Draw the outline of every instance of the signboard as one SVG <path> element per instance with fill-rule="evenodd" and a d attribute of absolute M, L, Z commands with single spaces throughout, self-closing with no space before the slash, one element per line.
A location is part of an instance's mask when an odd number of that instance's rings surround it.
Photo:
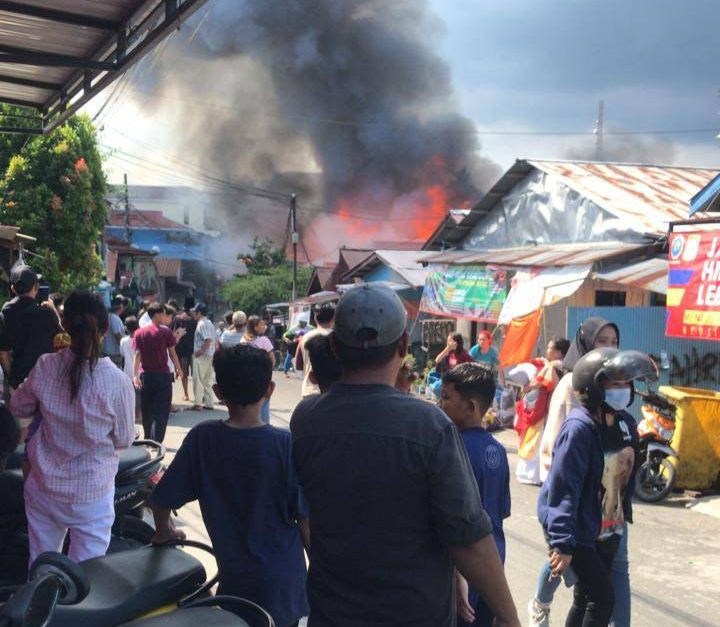
<path fill-rule="evenodd" d="M 470 265 L 431 265 L 425 284 L 420 307 L 421 311 L 444 316 L 469 319 L 492 323 L 496 322 L 506 297 L 506 275 L 504 271 L 493 270 L 484 266 Z"/>
<path fill-rule="evenodd" d="M 693 339 L 720 340 L 720 231 L 702 231 L 687 233 L 671 233 L 669 243 L 669 268 L 667 302 L 667 336 Z"/>

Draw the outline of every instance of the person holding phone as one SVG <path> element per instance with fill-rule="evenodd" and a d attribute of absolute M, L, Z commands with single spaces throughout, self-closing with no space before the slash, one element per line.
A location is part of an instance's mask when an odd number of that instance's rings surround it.
<path fill-rule="evenodd" d="M 56 335 L 62 331 L 57 313 L 52 305 L 46 303 L 38 304 L 37 300 L 40 293 L 39 276 L 30 266 L 23 264 L 16 264 L 11 271 L 10 278 L 11 290 L 14 297 L 3 306 L 0 312 L 0 364 L 4 372 L 6 385 L 5 394 L 6 399 L 26 378 L 41 355 L 53 352 L 53 341 Z"/>

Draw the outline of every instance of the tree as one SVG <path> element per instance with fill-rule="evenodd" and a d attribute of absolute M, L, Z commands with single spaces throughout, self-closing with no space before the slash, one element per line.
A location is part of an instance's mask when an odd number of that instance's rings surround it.
<path fill-rule="evenodd" d="M 268 303 L 289 301 L 292 296 L 292 263 L 287 260 L 284 251 L 275 247 L 269 239 L 261 241 L 256 237 L 251 247 L 252 253 L 238 256 L 245 264 L 248 270 L 246 275 L 238 276 L 225 284 L 221 289 L 222 296 L 232 304 L 233 308 L 245 311 L 248 315 L 261 313 L 263 307 Z M 305 285 L 310 278 L 311 272 L 309 268 L 302 267 L 298 269 L 298 285 Z"/>
<path fill-rule="evenodd" d="M 45 136 L 32 136 L 5 165 L 4 175 L 0 184 L 0 223 L 18 226 L 22 232 L 38 239 L 33 251 L 42 257 L 33 260 L 31 265 L 43 274 L 52 289 L 66 291 L 76 288 L 87 288 L 97 284 L 102 274 L 101 260 L 96 248 L 107 217 L 106 184 L 95 130 L 87 115 L 74 116 L 65 124 Z"/>

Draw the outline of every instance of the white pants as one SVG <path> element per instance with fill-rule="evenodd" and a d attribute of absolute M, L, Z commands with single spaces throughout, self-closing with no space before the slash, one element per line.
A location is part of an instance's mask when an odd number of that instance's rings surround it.
<path fill-rule="evenodd" d="M 193 382 L 194 404 L 203 406 L 208 408 L 212 408 L 214 404 L 213 379 L 212 357 L 194 357 L 192 371 Z"/>
<path fill-rule="evenodd" d="M 28 523 L 30 566 L 41 553 L 48 551 L 61 552 L 65 537 L 69 531 L 70 536 L 69 557 L 77 562 L 104 555 L 109 545 L 112 525 L 114 521 L 114 489 L 99 501 L 87 503 L 67 503 L 55 500 L 43 492 L 32 479 L 32 471 L 24 487 L 25 508 Z"/>

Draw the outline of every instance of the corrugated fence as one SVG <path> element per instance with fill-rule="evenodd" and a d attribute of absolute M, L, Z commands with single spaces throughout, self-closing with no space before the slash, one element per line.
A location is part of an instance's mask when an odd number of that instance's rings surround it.
<path fill-rule="evenodd" d="M 653 356 L 661 370 L 660 384 L 690 387 L 720 391 L 720 342 L 689 340 L 665 337 L 665 309 L 661 307 L 638 308 L 622 307 L 595 307 L 593 308 L 568 308 L 568 338 L 573 339 L 581 322 L 591 316 L 599 316 L 617 324 L 620 330 L 622 348 L 640 350 Z"/>

